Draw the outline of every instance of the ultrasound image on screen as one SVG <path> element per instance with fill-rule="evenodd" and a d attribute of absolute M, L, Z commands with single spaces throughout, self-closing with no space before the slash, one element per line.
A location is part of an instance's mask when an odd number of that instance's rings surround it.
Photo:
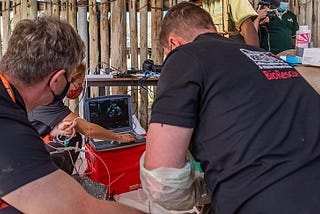
<path fill-rule="evenodd" d="M 115 98 L 117 99 L 112 99 L 97 101 L 89 101 L 90 122 L 97 124 L 107 129 L 114 129 L 125 128 L 130 126 L 129 121 L 128 102 L 128 98 Z"/>

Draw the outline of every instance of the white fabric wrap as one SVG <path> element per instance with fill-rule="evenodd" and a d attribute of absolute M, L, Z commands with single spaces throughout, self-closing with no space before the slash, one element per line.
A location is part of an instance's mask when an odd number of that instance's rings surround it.
<path fill-rule="evenodd" d="M 145 169 L 144 164 L 145 153 L 141 156 L 140 163 L 140 177 L 142 185 L 143 190 L 146 194 L 148 198 L 151 202 L 156 203 L 168 210 L 186 210 L 194 208 L 192 206 L 208 203 L 210 202 L 210 193 L 206 186 L 204 180 L 199 171 L 197 171 L 193 159 L 191 155 L 188 157 L 188 161 L 183 168 L 165 168 L 163 167 L 152 170 Z"/>

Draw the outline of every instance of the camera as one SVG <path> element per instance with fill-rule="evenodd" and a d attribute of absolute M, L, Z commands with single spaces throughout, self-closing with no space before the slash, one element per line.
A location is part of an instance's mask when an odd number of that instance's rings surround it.
<path fill-rule="evenodd" d="M 277 15 L 274 9 L 278 7 L 280 3 L 280 1 L 276 0 L 262 0 L 257 4 L 259 5 L 258 9 L 263 9 L 268 8 L 269 10 L 267 12 L 267 17 L 271 20 L 273 20 Z"/>
<path fill-rule="evenodd" d="M 268 16 L 270 20 L 272 20 L 277 16 L 275 11 L 274 10 L 270 10 L 268 11 L 267 12 L 267 18 Z"/>
<path fill-rule="evenodd" d="M 150 71 L 154 72 L 155 73 L 160 73 L 161 71 L 162 65 L 155 65 L 153 60 L 148 59 L 144 61 L 142 67 L 143 72 Z"/>

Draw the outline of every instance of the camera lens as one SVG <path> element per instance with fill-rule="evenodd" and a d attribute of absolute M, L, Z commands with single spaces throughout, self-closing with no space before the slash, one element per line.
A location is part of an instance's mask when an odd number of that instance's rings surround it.
<path fill-rule="evenodd" d="M 267 11 L 267 15 L 271 21 L 272 20 L 276 17 L 276 15 L 275 11 L 271 10 L 269 11 Z"/>

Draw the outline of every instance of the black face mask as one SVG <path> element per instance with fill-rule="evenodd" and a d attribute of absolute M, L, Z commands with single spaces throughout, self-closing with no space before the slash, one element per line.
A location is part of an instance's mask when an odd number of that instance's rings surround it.
<path fill-rule="evenodd" d="M 66 74 L 64 74 L 65 77 L 67 81 L 66 85 L 64 89 L 61 93 L 62 94 L 56 95 L 51 89 L 52 95 L 53 93 L 54 98 L 51 103 L 56 103 L 54 102 L 60 101 L 67 95 L 70 85 L 70 83 L 67 78 Z M 48 85 L 49 84 L 50 84 L 51 79 L 50 77 Z M 53 76 L 55 73 L 52 75 Z"/>
<path fill-rule="evenodd" d="M 52 93 L 54 97 L 53 101 L 51 102 L 53 103 L 61 100 L 65 97 L 66 97 L 67 94 L 70 86 L 70 82 L 67 81 L 67 83 L 63 91 L 60 95 L 55 95 L 53 91 L 52 92 Z"/>

